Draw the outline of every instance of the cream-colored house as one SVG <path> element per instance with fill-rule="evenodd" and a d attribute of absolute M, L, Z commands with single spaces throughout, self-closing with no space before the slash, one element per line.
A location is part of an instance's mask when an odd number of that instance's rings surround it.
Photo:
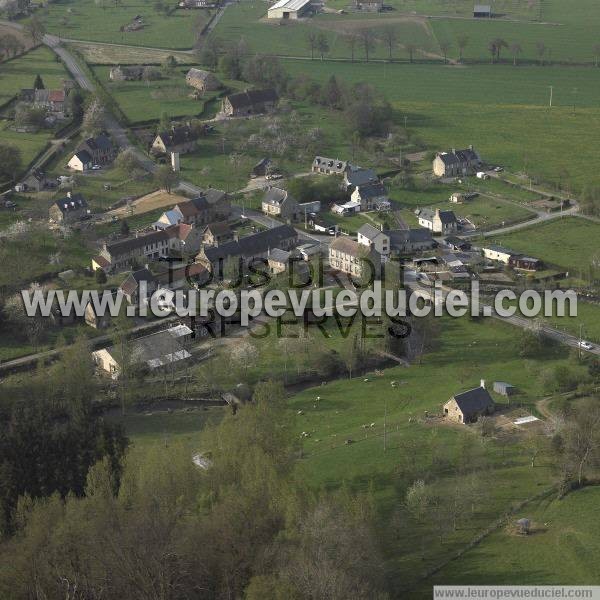
<path fill-rule="evenodd" d="M 329 263 L 332 268 L 358 278 L 367 277 L 367 278 L 378 277 L 381 270 L 381 256 L 372 248 L 361 244 L 347 237 L 341 236 L 335 239 L 329 246 Z"/>

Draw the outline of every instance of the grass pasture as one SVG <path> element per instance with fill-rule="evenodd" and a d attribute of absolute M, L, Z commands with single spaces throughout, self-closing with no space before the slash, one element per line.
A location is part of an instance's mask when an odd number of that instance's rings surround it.
<path fill-rule="evenodd" d="M 171 74 L 159 80 L 150 82 L 138 81 L 109 81 L 110 66 L 100 66 L 93 69 L 106 90 L 112 97 L 131 123 L 143 122 L 160 119 L 164 112 L 170 117 L 188 116 L 193 117 L 201 115 L 206 107 L 220 92 L 209 92 L 202 100 L 197 100 L 191 97 L 192 88 L 185 84 L 185 74 L 188 69 L 177 69 Z"/>
<path fill-rule="evenodd" d="M 589 487 L 572 493 L 561 500 L 548 499 L 537 502 L 520 511 L 513 520 L 524 517 L 529 518 L 533 524 L 532 534 L 526 537 L 513 535 L 508 528 L 502 528 L 433 577 L 422 590 L 423 594 L 431 593 L 431 585 L 479 585 L 598 585 L 597 555 L 600 551 L 600 524 L 595 515 L 600 498 L 600 487 Z"/>
<path fill-rule="evenodd" d="M 266 15 L 268 6 L 261 2 L 252 1 L 229 6 L 214 30 L 213 35 L 224 40 L 235 41 L 243 39 L 252 52 L 264 52 L 267 48 L 269 53 L 283 56 L 310 57 L 310 47 L 306 38 L 311 31 L 325 34 L 329 45 L 328 58 L 350 58 L 350 51 L 344 39 L 344 34 L 357 32 L 367 27 L 380 38 L 383 28 L 393 24 L 403 44 L 411 43 L 435 53 L 439 57 L 439 49 L 426 20 L 418 17 L 392 15 L 382 16 L 376 14 L 354 15 L 344 15 L 322 14 L 307 20 L 296 22 L 280 22 L 276 20 L 267 20 Z M 373 58 L 388 58 L 388 48 L 381 41 L 370 56 Z M 399 56 L 406 56 L 406 52 L 401 47 L 394 52 Z M 362 49 L 357 45 L 356 57 L 362 56 Z"/>
<path fill-rule="evenodd" d="M 158 65 L 163 63 L 167 57 L 172 56 L 176 59 L 179 64 L 190 64 L 195 63 L 196 59 L 192 54 L 180 52 L 174 52 L 167 50 L 154 49 L 141 47 L 139 48 L 124 45 L 100 44 L 78 43 L 72 43 L 71 45 L 77 52 L 81 54 L 87 63 L 98 65 L 127 65 L 154 64 Z"/>
<path fill-rule="evenodd" d="M 513 250 L 525 253 L 542 259 L 563 269 L 567 269 L 573 275 L 581 273 L 586 274 L 593 258 L 598 252 L 598 246 L 597 241 L 600 235 L 600 224 L 578 217 L 567 217 L 527 228 L 488 240 L 491 242 L 500 244 Z"/>
<path fill-rule="evenodd" d="M 390 101 L 395 109 L 397 122 L 401 127 L 406 122 L 414 143 L 419 142 L 431 149 L 444 149 L 474 144 L 486 161 L 505 166 L 508 171 L 517 172 L 523 171 L 550 184 L 569 182 L 577 191 L 589 182 L 600 182 L 600 174 L 590 171 L 580 157 L 582 152 L 591 154 L 600 143 L 600 113 L 596 100 L 600 92 L 600 72 L 585 68 L 551 68 L 496 66 L 473 66 L 459 67 L 436 65 L 378 64 L 357 64 L 314 61 L 284 60 L 285 68 L 293 75 L 304 73 L 321 82 L 333 75 L 348 83 L 363 81 L 370 83 Z M 554 106 L 548 109 L 549 85 L 554 85 Z M 573 88 L 577 88 L 576 105 L 573 110 Z M 556 139 L 561 140 L 561 152 L 556 151 Z"/>
<path fill-rule="evenodd" d="M 46 88 L 55 88 L 61 86 L 61 81 L 66 78 L 67 74 L 61 62 L 56 61 L 55 54 L 45 47 L 40 47 L 2 65 L 0 69 L 0 104 L 4 103 L 14 96 L 23 88 L 32 88 L 37 74 L 41 75 Z"/>
<path fill-rule="evenodd" d="M 147 0 L 126 0 L 117 6 L 106 0 L 95 1 L 91 0 L 61 0 L 48 5 L 44 21 L 49 32 L 68 39 L 81 40 L 171 49 L 190 49 L 195 42 L 194 25 L 198 20 L 204 24 L 208 19 L 207 11 L 195 11 L 175 10 L 168 16 L 156 12 L 153 7 L 153 3 Z M 142 16 L 146 26 L 141 30 L 121 33 L 120 28 L 130 23 L 136 15 Z"/>

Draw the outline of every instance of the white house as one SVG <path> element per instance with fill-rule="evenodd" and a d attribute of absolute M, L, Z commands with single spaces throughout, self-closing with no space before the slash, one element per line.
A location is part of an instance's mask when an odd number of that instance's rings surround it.
<path fill-rule="evenodd" d="M 372 248 L 378 252 L 379 254 L 387 256 L 390 252 L 390 238 L 388 234 L 382 230 L 367 223 L 363 225 L 358 229 L 357 236 L 357 240 L 359 244 Z"/>
<path fill-rule="evenodd" d="M 415 210 L 418 217 L 419 225 L 428 229 L 434 233 L 445 235 L 453 234 L 457 232 L 458 228 L 458 222 L 453 211 L 436 209 L 435 210 L 424 208 Z"/>
<path fill-rule="evenodd" d="M 500 246 L 493 245 L 482 248 L 484 257 L 490 260 L 496 261 L 505 264 L 509 264 L 511 258 L 516 254 L 512 251 L 507 249 Z"/>
<path fill-rule="evenodd" d="M 83 172 L 92 168 L 93 164 L 93 160 L 90 154 L 86 150 L 82 150 L 75 153 L 69 161 L 67 166 L 71 169 L 76 171 Z"/>

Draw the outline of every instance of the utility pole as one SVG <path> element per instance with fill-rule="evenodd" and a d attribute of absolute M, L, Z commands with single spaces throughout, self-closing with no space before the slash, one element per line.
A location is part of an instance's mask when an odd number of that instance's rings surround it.
<path fill-rule="evenodd" d="M 383 446 L 384 452 L 386 451 L 387 447 L 387 399 L 385 400 L 384 409 L 384 423 L 383 442 Z"/>
<path fill-rule="evenodd" d="M 583 323 L 581 323 L 580 326 L 579 338 L 578 349 L 579 358 L 581 361 L 582 355 L 582 351 L 581 353 L 582 348 L 583 334 Z"/>
<path fill-rule="evenodd" d="M 549 86 L 550 90 L 549 106 L 551 109 L 553 102 L 553 86 Z"/>

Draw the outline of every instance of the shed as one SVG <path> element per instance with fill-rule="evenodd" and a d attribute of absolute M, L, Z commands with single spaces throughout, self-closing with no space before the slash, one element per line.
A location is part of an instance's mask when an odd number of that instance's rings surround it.
<path fill-rule="evenodd" d="M 492 18 L 492 10 L 490 5 L 474 5 L 473 14 L 474 18 Z"/>
<path fill-rule="evenodd" d="M 493 384 L 493 390 L 494 392 L 504 396 L 510 396 L 516 394 L 516 387 L 509 383 L 501 381 L 495 381 Z"/>

